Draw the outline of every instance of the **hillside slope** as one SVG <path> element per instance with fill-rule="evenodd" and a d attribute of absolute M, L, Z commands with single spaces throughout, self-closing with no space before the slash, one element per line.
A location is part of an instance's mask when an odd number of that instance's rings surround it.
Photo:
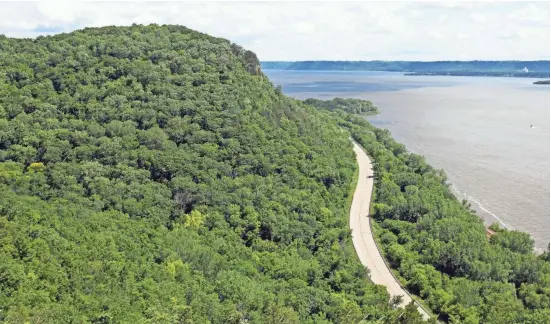
<path fill-rule="evenodd" d="M 179 26 L 137 26 L 94 28 L 34 40 L 0 37 L 0 270 L 0 321 L 8 323 L 55 323 L 78 322 L 109 323 L 133 322 L 166 323 L 304 323 L 355 322 L 373 319 L 416 318 L 415 310 L 405 314 L 391 309 L 385 289 L 370 282 L 352 247 L 348 225 L 348 198 L 353 186 L 356 166 L 351 144 L 328 115 L 284 97 L 262 74 L 255 55 L 223 39 L 214 38 Z"/>

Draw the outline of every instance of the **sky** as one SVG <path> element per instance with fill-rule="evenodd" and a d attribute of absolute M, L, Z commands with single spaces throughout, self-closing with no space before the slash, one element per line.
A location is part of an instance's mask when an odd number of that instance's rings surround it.
<path fill-rule="evenodd" d="M 550 6 L 548 1 L 522 2 L 503 1 L 493 2 L 483 1 L 475 2 L 431 1 L 420 2 L 408 1 L 316 2 L 310 1 L 248 2 L 163 2 L 159 1 L 139 2 L 74 2 L 66 1 L 12 2 L 0 1 L 0 33 L 10 37 L 33 37 L 71 31 L 77 29 L 110 25 L 151 24 L 179 24 L 214 36 L 226 38 L 255 52 L 261 61 L 274 60 L 455 60 L 550 60 Z"/>

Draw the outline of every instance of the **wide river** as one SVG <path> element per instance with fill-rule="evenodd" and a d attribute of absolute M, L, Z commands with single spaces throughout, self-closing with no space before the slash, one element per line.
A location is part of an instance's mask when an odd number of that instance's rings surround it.
<path fill-rule="evenodd" d="M 458 198 L 469 200 L 487 224 L 498 222 L 505 227 L 530 233 L 536 241 L 536 248 L 541 251 L 548 247 L 550 232 L 550 141 L 550 98 L 549 85 L 532 85 L 534 79 L 519 78 L 425 76 L 405 76 L 401 73 L 381 72 L 337 72 L 264 70 L 264 72 L 275 85 L 282 85 L 284 93 L 298 99 L 314 98 L 331 99 L 335 97 L 360 98 L 372 101 L 382 111 L 379 115 L 368 118 L 375 126 L 385 128 L 391 131 L 395 139 L 404 144 L 412 152 L 424 155 L 429 163 L 438 169 L 444 169 Z"/>

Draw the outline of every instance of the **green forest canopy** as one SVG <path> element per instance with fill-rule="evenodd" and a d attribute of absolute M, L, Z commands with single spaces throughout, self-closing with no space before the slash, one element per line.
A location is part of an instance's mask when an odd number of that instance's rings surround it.
<path fill-rule="evenodd" d="M 137 26 L 93 28 L 31 40 L 0 37 L 0 304 L 0 321 L 8 323 L 122 322 L 179 323 L 345 323 L 379 319 L 389 322 L 420 319 L 411 307 L 405 315 L 392 309 L 385 287 L 371 284 L 352 247 L 348 227 L 348 197 L 353 188 L 356 165 L 351 143 L 329 116 L 285 97 L 262 74 L 255 54 L 223 39 L 211 37 L 180 26 Z"/>
<path fill-rule="evenodd" d="M 341 110 L 320 110 L 282 95 L 262 73 L 255 54 L 229 42 L 179 26 L 135 25 L 128 27 L 89 28 L 71 33 L 33 39 L 12 39 L 0 36 L 0 293 L 0 321 L 8 323 L 123 322 L 180 323 L 359 323 L 420 323 L 420 315 L 411 307 L 394 311 L 385 288 L 369 282 L 352 246 L 348 226 L 349 197 L 354 187 L 356 163 L 347 131 L 374 156 L 376 176 L 375 212 L 377 233 L 389 260 L 413 291 L 419 294 L 445 321 L 471 323 L 543 323 L 549 320 L 549 255 L 532 255 L 533 241 L 524 233 L 501 231 L 487 242 L 481 220 L 448 191 L 444 174 L 429 167 L 421 157 L 408 153 L 385 132 Z"/>
<path fill-rule="evenodd" d="M 326 109 L 332 111 L 338 110 L 339 109 L 351 114 L 370 115 L 380 113 L 377 107 L 373 105 L 370 101 L 366 100 L 349 98 L 335 98 L 331 100 L 325 100 L 327 101 L 311 98 L 304 100 L 305 104 L 315 107 L 319 109 Z"/>

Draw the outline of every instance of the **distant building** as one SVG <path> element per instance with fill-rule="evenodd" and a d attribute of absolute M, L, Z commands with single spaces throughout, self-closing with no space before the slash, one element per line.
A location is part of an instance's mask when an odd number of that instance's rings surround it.
<path fill-rule="evenodd" d="M 528 72 L 530 71 L 526 68 L 528 67 L 524 67 L 522 70 L 522 71 L 527 73 Z"/>

